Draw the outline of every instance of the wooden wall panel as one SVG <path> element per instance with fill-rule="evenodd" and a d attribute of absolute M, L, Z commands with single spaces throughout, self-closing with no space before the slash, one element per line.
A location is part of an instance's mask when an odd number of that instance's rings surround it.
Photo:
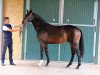
<path fill-rule="evenodd" d="M 22 23 L 23 15 L 23 8 L 24 0 L 4 0 L 4 16 L 6 16 L 10 17 L 10 20 L 11 24 L 12 24 L 16 26 L 21 24 Z M 13 58 L 16 59 L 21 59 L 21 51 L 22 53 L 21 49 L 22 51 L 21 47 L 22 47 L 21 37 L 19 37 L 19 32 L 13 32 L 13 51 L 14 49 L 13 54 Z"/>

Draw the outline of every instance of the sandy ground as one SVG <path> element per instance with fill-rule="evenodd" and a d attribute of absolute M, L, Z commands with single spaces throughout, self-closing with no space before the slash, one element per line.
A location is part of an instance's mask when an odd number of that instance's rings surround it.
<path fill-rule="evenodd" d="M 40 67 L 37 66 L 37 65 L 39 61 L 28 61 L 18 60 L 14 60 L 14 61 L 16 64 L 16 66 L 13 66 L 9 65 L 9 61 L 7 59 L 5 62 L 6 66 L 1 66 L 0 64 L 0 75 L 100 75 L 100 65 L 88 64 L 82 63 L 82 67 L 81 65 L 80 69 L 76 70 L 75 68 L 77 65 L 77 63 L 73 63 L 73 64 L 70 68 L 66 68 L 66 65 L 69 63 L 67 62 L 63 62 L 51 61 L 48 67 L 45 66 L 46 61 L 45 63 L 44 61 L 44 64 Z"/>

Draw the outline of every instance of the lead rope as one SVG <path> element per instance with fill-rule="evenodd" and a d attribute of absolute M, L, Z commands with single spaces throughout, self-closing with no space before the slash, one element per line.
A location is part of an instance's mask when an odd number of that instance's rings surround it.
<path fill-rule="evenodd" d="M 19 38 L 20 36 L 20 41 L 22 41 L 21 38 L 23 29 L 23 25 L 21 23 L 20 27 Z"/>

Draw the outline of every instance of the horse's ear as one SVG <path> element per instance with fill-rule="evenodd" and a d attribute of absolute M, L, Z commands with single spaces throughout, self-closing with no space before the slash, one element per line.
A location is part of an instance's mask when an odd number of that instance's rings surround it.
<path fill-rule="evenodd" d="M 30 8 L 30 12 L 32 12 L 32 10 Z"/>
<path fill-rule="evenodd" d="M 27 14 L 29 12 L 27 8 Z"/>

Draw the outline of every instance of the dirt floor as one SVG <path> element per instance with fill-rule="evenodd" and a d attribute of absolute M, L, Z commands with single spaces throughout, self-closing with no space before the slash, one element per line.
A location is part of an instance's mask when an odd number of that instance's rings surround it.
<path fill-rule="evenodd" d="M 14 60 L 14 61 L 16 64 L 16 66 L 13 66 L 9 65 L 9 61 L 7 59 L 5 62 L 6 66 L 1 66 L 0 64 L 0 75 L 100 75 L 100 65 L 88 64 L 82 63 L 82 67 L 81 65 L 80 69 L 76 70 L 75 68 L 77 65 L 77 63 L 73 63 L 73 64 L 70 68 L 66 68 L 66 65 L 69 63 L 67 62 L 61 62 L 51 61 L 48 67 L 44 66 L 46 62 L 44 62 L 44 64 L 40 67 L 37 66 L 37 65 L 39 61 L 28 61 L 18 60 Z"/>

